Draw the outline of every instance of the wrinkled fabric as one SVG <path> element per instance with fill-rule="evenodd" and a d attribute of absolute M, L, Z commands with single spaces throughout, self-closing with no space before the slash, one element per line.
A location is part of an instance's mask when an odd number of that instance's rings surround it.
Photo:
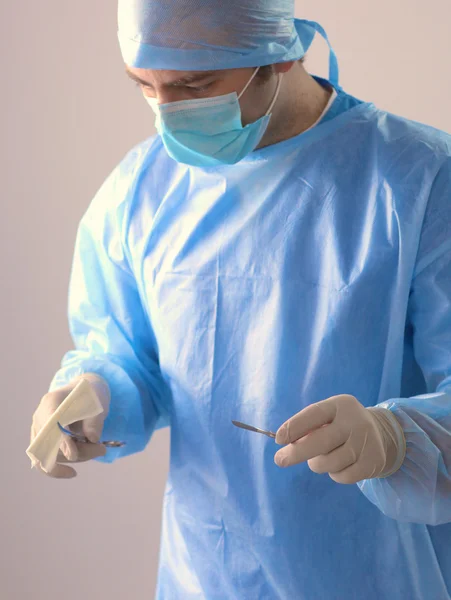
<path fill-rule="evenodd" d="M 76 349 L 67 354 L 52 386 L 62 385 L 84 370 L 97 372 L 109 382 L 113 399 L 103 435 L 128 442 L 124 449 L 108 450 L 107 461 L 144 449 L 156 427 L 171 424 L 170 472 L 165 495 L 161 553 L 157 598 L 218 599 L 381 600 L 446 600 L 451 594 L 451 461 L 451 141 L 447 135 L 386 113 L 340 93 L 328 119 L 302 135 L 252 153 L 236 166 L 199 169 L 183 166 L 170 159 L 158 137 L 148 140 L 130 153 L 103 186 L 83 218 L 78 233 L 70 295 L 70 323 Z M 271 439 L 234 428 L 233 419 L 273 431 L 307 405 L 341 393 L 351 394 L 367 407 L 378 405 L 391 409 L 405 430 L 408 454 L 401 470 L 386 479 L 366 481 L 359 486 L 338 485 L 326 475 L 315 475 L 305 463 L 283 470 L 273 463 L 278 446 Z"/>
<path fill-rule="evenodd" d="M 230 0 L 223 2 L 210 0 L 119 0 L 118 11 L 118 37 L 123 58 L 126 64 L 132 67 L 148 69 L 198 70 L 255 67 L 299 59 L 305 54 L 313 39 L 316 31 L 321 31 L 315 23 L 294 18 L 294 0 Z"/>

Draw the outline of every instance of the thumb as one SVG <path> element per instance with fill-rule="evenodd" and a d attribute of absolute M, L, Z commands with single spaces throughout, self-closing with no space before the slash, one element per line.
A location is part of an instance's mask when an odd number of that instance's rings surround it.
<path fill-rule="evenodd" d="M 96 444 L 100 441 L 101 436 L 103 429 L 105 418 L 106 417 L 105 413 L 101 413 L 101 414 L 95 417 L 87 419 L 82 422 L 82 427 L 83 433 L 90 442 Z"/>
<path fill-rule="evenodd" d="M 83 433 L 91 443 L 98 443 L 100 440 L 104 425 L 104 423 L 109 411 L 110 401 L 110 391 L 107 382 L 101 377 L 93 373 L 87 373 L 80 377 L 85 379 L 90 383 L 91 387 L 98 398 L 103 408 L 103 412 L 97 416 L 83 420 L 82 425 L 82 429 Z"/>

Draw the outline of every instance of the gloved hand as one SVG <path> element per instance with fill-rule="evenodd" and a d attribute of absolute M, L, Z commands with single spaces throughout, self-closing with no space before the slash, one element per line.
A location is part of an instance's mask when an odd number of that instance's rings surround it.
<path fill-rule="evenodd" d="M 60 463 L 75 462 L 84 462 L 105 455 L 107 449 L 102 445 L 97 444 L 100 440 L 105 419 L 108 413 L 110 402 L 110 393 L 108 385 L 104 379 L 93 373 L 86 373 L 74 379 L 67 385 L 44 395 L 33 417 L 31 432 L 31 442 L 58 407 L 67 397 L 82 379 L 87 380 L 92 386 L 104 410 L 101 414 L 93 418 L 78 422 L 70 426 L 71 431 L 82 434 L 88 438 L 91 443 L 77 443 L 68 436 L 64 436 L 58 456 L 58 461 L 53 470 L 47 473 L 40 465 L 36 465 L 39 470 L 47 475 L 57 478 L 74 478 L 77 474 L 74 468 Z"/>
<path fill-rule="evenodd" d="M 351 484 L 364 480 L 392 475 L 400 468 L 405 458 L 406 444 L 403 431 L 396 418 L 389 410 L 377 407 L 366 408 L 354 397 L 347 395 L 340 395 L 309 406 L 285 422 L 277 431 L 276 444 L 287 445 L 276 453 L 275 461 L 278 466 L 285 467 L 308 461 L 308 465 L 313 472 L 321 474 L 326 472 L 336 483 Z"/>

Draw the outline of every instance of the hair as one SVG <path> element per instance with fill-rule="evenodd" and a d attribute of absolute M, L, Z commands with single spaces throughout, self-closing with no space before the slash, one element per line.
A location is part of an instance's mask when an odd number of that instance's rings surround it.
<path fill-rule="evenodd" d="M 256 79 L 262 84 L 267 83 L 271 78 L 274 72 L 274 65 L 269 65 L 261 66 L 256 76 Z M 305 56 L 296 61 L 302 64 L 305 62 Z"/>

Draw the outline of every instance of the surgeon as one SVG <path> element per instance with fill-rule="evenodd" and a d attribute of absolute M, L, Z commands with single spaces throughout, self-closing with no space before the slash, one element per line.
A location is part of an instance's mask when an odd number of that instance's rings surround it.
<path fill-rule="evenodd" d="M 149 107 L 149 129 L 153 110 L 158 132 L 130 152 L 104 183 L 79 224 L 70 288 L 69 317 L 75 349 L 68 352 L 33 418 L 34 437 L 81 378 L 90 381 L 105 409 L 101 416 L 74 425 L 91 443 L 83 445 L 66 436 L 52 477 L 69 478 L 76 474 L 70 463 L 96 458 L 108 462 L 145 449 L 155 429 L 171 426 L 171 463 L 165 498 L 157 599 L 162 600 L 362 600 L 446 600 L 451 594 L 451 136 L 385 112 L 344 92 L 339 85 L 337 60 L 331 49 L 329 80 L 310 76 L 301 62 L 316 33 L 326 36 L 319 24 L 295 19 L 293 0 L 119 0 L 119 40 L 128 76 L 138 84 Z M 232 426 L 232 419 L 277 432 L 275 440 Z M 106 450 L 94 442 L 102 439 L 125 440 L 124 447 Z"/>

